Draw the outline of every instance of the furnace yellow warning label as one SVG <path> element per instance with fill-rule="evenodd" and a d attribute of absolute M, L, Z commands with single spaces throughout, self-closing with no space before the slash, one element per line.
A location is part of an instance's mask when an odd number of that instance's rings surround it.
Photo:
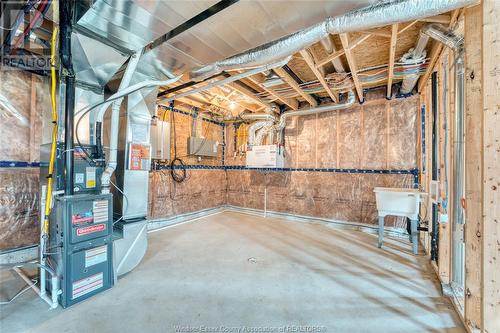
<path fill-rule="evenodd" d="M 96 168 L 94 167 L 86 167 L 86 188 L 95 188 L 96 186 Z"/>

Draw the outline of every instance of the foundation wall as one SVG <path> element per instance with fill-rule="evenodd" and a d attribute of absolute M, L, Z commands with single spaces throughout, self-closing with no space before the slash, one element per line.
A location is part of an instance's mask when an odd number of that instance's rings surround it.
<path fill-rule="evenodd" d="M 392 174 L 398 170 L 409 170 L 417 167 L 416 157 L 418 98 L 413 97 L 388 101 L 372 93 L 368 98 L 373 98 L 362 105 L 357 104 L 349 109 L 308 116 L 289 118 L 285 132 L 285 166 L 294 170 L 265 172 L 252 170 L 228 170 L 228 204 L 236 206 L 268 210 L 359 223 L 372 224 L 377 223 L 377 214 L 373 187 L 413 187 L 415 180 L 413 174 Z M 228 152 L 225 165 L 245 165 L 245 157 L 234 156 L 234 128 L 227 126 L 227 142 Z M 386 223 L 389 227 L 405 227 L 403 220 L 388 217 Z M 388 174 L 374 173 L 369 170 L 382 170 Z M 337 169 L 349 169 L 341 172 Z M 299 169 L 314 169 L 304 171 Z M 263 202 L 266 194 L 267 201 Z"/>
<path fill-rule="evenodd" d="M 45 118 L 50 115 L 50 107 L 49 84 L 48 79 L 22 71 L 12 70 L 10 71 L 0 71 L 0 157 L 1 164 L 0 169 L 0 251 L 31 245 L 38 242 L 39 234 L 39 171 L 38 167 L 39 157 L 39 148 L 42 141 L 41 129 L 45 126 L 50 126 L 50 121 Z"/>
<path fill-rule="evenodd" d="M 232 125 L 222 126 L 202 120 L 198 133 L 209 139 L 225 143 L 225 159 L 221 145 L 217 157 L 204 157 L 200 160 L 187 154 L 187 139 L 192 133 L 193 118 L 187 114 L 167 112 L 159 114 L 160 118 L 175 121 L 177 140 L 177 155 L 189 166 L 187 179 L 182 183 L 174 183 L 167 169 L 150 172 L 149 219 L 157 219 L 219 206 L 227 204 L 274 211 L 368 224 L 377 222 L 373 188 L 377 186 L 412 187 L 414 180 L 410 174 L 386 174 L 360 173 L 360 171 L 374 169 L 380 170 L 409 169 L 416 167 L 416 125 L 417 103 L 416 97 L 389 101 L 378 99 L 342 111 L 290 119 L 285 133 L 286 167 L 295 169 L 310 168 L 315 170 L 266 172 L 251 170 L 223 170 L 224 165 L 244 165 L 245 157 L 234 156 L 234 129 Z M 40 128 L 50 125 L 50 120 L 44 119 L 50 112 L 50 99 L 48 95 L 48 80 L 18 71 L 10 73 L 2 71 L 1 90 L 2 98 L 0 127 L 2 131 L 0 150 L 2 161 L 27 162 L 27 168 L 0 168 L 0 251 L 38 243 L 39 178 L 38 174 L 39 148 L 42 141 Z M 352 173 L 323 172 L 334 168 L 352 169 Z M 399 227 L 403 225 L 401 221 L 390 220 L 387 225 Z M 172 156 L 174 156 L 174 142 L 172 125 Z"/>
<path fill-rule="evenodd" d="M 150 173 L 150 185 L 149 200 L 148 219 L 157 219 L 190 212 L 221 206 L 226 203 L 226 175 L 225 171 L 221 169 L 207 170 L 192 170 L 187 170 L 187 179 L 181 183 L 177 183 L 173 181 L 169 170 L 154 171 Z"/>

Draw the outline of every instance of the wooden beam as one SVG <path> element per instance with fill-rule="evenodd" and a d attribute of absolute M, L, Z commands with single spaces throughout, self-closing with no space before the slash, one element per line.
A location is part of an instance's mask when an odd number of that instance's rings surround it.
<path fill-rule="evenodd" d="M 439 104 L 438 108 L 439 112 L 439 117 L 436 121 L 438 134 L 439 177 L 440 187 L 439 191 L 441 201 L 450 199 L 446 197 L 448 181 L 446 180 L 453 179 L 445 173 L 449 171 L 449 167 L 445 169 L 445 162 L 449 157 L 449 148 L 445 148 L 446 138 L 446 132 L 450 126 L 448 121 L 450 110 L 450 96 L 449 91 L 445 91 L 445 72 L 447 73 L 449 69 L 447 59 L 447 55 L 444 55 L 442 60 L 439 65 L 438 80 L 438 89 L 439 95 L 438 100 Z M 452 227 L 450 223 L 439 223 L 438 262 L 438 272 L 441 283 L 449 285 L 451 281 L 451 271 Z M 446 101 L 444 97 L 446 93 Z M 449 214 L 449 210 L 445 213 Z M 449 79 L 446 83 L 449 84 Z"/>
<path fill-rule="evenodd" d="M 271 95 L 275 97 L 276 99 L 289 106 L 291 109 L 296 110 L 298 109 L 298 100 L 294 98 L 290 98 L 282 96 L 272 88 L 270 87 L 266 87 L 262 84 L 265 80 L 265 76 L 261 74 L 256 74 L 258 75 L 248 77 L 248 79 L 257 85 L 262 89 L 267 92 Z"/>
<path fill-rule="evenodd" d="M 223 101 L 229 103 L 235 103 L 239 107 L 244 110 L 244 109 L 248 109 L 255 112 L 255 108 L 254 104 L 235 101 L 230 99 L 230 96 L 234 94 L 237 90 L 233 90 L 226 96 L 224 95 L 222 89 L 218 89 L 219 94 L 217 91 L 213 92 L 209 90 L 202 93 L 197 94 L 194 96 L 200 96 L 210 104 L 228 110 L 231 108 L 228 106 L 223 104 Z M 210 97 L 204 96 L 203 93 L 207 93 Z M 216 88 L 211 88 L 214 89 Z"/>
<path fill-rule="evenodd" d="M 402 34 L 403 33 L 407 30 L 411 28 L 413 26 L 418 22 L 418 20 L 414 20 L 416 21 L 413 21 L 409 23 L 403 27 L 398 31 L 398 34 Z"/>
<path fill-rule="evenodd" d="M 394 73 L 394 67 L 396 48 L 397 40 L 398 24 L 393 24 L 391 28 L 390 52 L 389 61 L 388 75 L 387 88 L 386 96 L 389 100 L 390 99 L 392 95 L 392 85 Z"/>
<path fill-rule="evenodd" d="M 443 44 L 441 43 L 436 43 L 432 51 L 431 52 L 431 59 L 428 64 L 426 71 L 423 76 L 420 77 L 418 87 L 418 91 L 421 91 L 424 86 L 429 78 L 430 74 L 432 73 L 437 62 L 442 52 L 443 48 Z M 451 27 L 456 21 L 460 12 L 460 9 L 455 9 L 452 14 L 450 23 L 449 23 L 448 27 Z"/>
<path fill-rule="evenodd" d="M 328 85 L 325 79 L 316 67 L 313 59 L 312 56 L 307 49 L 305 49 L 300 51 L 300 53 L 306 63 L 317 78 L 323 87 L 324 89 L 330 97 L 335 103 L 337 102 L 337 98 Z"/>
<path fill-rule="evenodd" d="M 292 76 L 282 68 L 277 68 L 273 71 L 279 76 L 291 87 L 299 94 L 312 106 L 316 106 L 317 104 L 316 100 L 302 89 Z"/>
<path fill-rule="evenodd" d="M 336 51 L 324 58 L 318 61 L 316 65 L 317 68 L 321 67 L 335 59 L 343 55 L 344 55 L 345 51 L 343 50 L 338 50 Z"/>
<path fill-rule="evenodd" d="M 351 51 L 365 41 L 373 35 L 369 33 L 367 34 L 365 34 L 359 37 L 353 41 L 349 43 L 349 50 L 351 50 Z M 347 34 L 343 34 L 346 35 L 347 37 Z"/>
<path fill-rule="evenodd" d="M 451 19 L 451 16 L 449 15 L 437 15 L 435 16 L 429 17 L 421 19 L 419 19 L 419 21 L 424 22 L 436 23 L 449 24 Z"/>
<path fill-rule="evenodd" d="M 484 47 L 482 54 L 483 109 L 475 110 L 483 115 L 483 132 L 482 143 L 484 163 L 483 168 L 483 212 L 484 216 L 482 233 L 482 265 L 483 281 L 482 292 L 483 314 L 483 325 L 484 332 L 500 332 L 500 166 L 500 135 L 498 130 L 500 126 L 500 105 L 498 95 L 500 88 L 500 35 L 498 25 L 498 19 L 500 15 L 500 1 L 482 1 L 482 43 Z"/>
<path fill-rule="evenodd" d="M 380 28 L 364 31 L 363 31 L 360 33 L 367 34 L 381 37 L 390 38 L 391 38 L 391 32 L 388 32 L 385 28 Z"/>
<path fill-rule="evenodd" d="M 334 52 L 326 57 L 317 61 L 316 66 L 317 68 L 321 67 L 335 59 L 345 54 L 345 49 L 341 49 L 343 50 L 338 50 Z M 349 45 L 351 51 L 369 38 L 374 34 L 367 32 L 355 40 Z"/>
<path fill-rule="evenodd" d="M 260 98 L 254 95 L 254 93 L 247 88 L 237 82 L 232 82 L 227 84 L 227 85 L 236 90 L 242 94 L 248 97 L 254 101 L 258 104 L 264 107 L 268 107 L 270 105 L 264 101 Z"/>
<path fill-rule="evenodd" d="M 351 52 L 351 51 L 347 34 L 339 34 L 344 50 L 345 50 L 345 54 L 349 66 L 356 91 L 358 95 L 359 101 L 362 102 L 364 101 L 362 86 L 357 74 L 357 66 L 354 58 Z"/>

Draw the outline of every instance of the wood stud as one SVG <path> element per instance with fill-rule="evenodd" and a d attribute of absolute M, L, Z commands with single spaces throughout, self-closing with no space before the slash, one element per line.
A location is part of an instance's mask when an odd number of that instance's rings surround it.
<path fill-rule="evenodd" d="M 344 49 L 345 50 L 345 54 L 351 73 L 355 88 L 360 102 L 364 102 L 364 100 L 362 86 L 359 80 L 357 73 L 357 68 L 355 60 L 351 52 L 348 35 L 346 34 L 340 34 L 340 38 Z"/>

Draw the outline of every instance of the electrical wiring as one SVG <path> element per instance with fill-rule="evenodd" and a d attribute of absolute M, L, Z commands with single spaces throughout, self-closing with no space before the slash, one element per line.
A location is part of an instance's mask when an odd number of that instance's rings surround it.
<path fill-rule="evenodd" d="M 52 35 L 51 46 L 51 108 L 52 122 L 53 126 L 52 131 L 50 157 L 48 169 L 48 174 L 46 196 L 44 211 L 44 217 L 42 229 L 42 236 L 44 247 L 48 237 L 47 237 L 49 230 L 49 217 L 51 210 L 52 189 L 54 166 L 56 154 L 57 142 L 57 133 L 58 129 L 57 122 L 56 95 L 57 82 L 56 67 L 56 44 L 58 32 L 58 28 L 55 27 Z"/>
<path fill-rule="evenodd" d="M 11 50 L 10 54 L 15 54 L 17 50 L 20 45 L 31 32 L 31 31 L 40 18 L 43 18 L 44 13 L 47 11 L 44 9 L 51 5 L 50 4 L 50 0 L 46 0 L 41 3 L 40 3 L 38 9 L 37 7 L 36 12 L 34 18 L 29 22 L 28 26 L 24 29 L 23 34 L 19 36 L 17 40 L 15 41 L 14 46 Z"/>
<path fill-rule="evenodd" d="M 387 78 L 388 68 L 388 64 L 382 64 L 363 68 L 358 71 L 358 78 L 364 83 L 373 83 L 382 81 Z M 416 74 L 423 74 L 427 67 L 426 59 L 420 62 L 411 64 L 400 62 L 396 62 L 393 71 L 395 79 L 403 78 L 407 75 Z M 328 85 L 332 90 L 341 91 L 352 88 L 353 84 L 352 79 L 352 75 L 349 73 L 333 73 L 328 76 L 325 79 Z M 299 87 L 305 92 L 309 94 L 314 93 L 319 93 L 324 92 L 324 88 L 317 79 L 299 84 Z M 286 87 L 275 87 L 272 89 L 284 97 L 297 97 L 297 94 L 293 88 L 288 86 Z M 266 99 L 271 99 L 272 97 L 268 92 L 264 91 L 256 94 L 256 96 Z M 379 70 L 372 74 L 371 71 Z"/>
<path fill-rule="evenodd" d="M 170 164 L 170 171 L 172 179 L 177 183 L 183 182 L 187 177 L 187 173 L 185 164 L 182 159 L 177 156 L 177 140 L 176 131 L 175 112 L 170 112 L 171 121 L 174 140 L 173 145 L 174 143 L 174 156 Z"/>
<path fill-rule="evenodd" d="M 98 107 L 103 106 L 100 111 L 98 115 L 98 119 L 102 119 L 111 102 L 119 99 L 132 93 L 140 90 L 144 88 L 151 87 L 169 85 L 179 80 L 182 77 L 180 76 L 171 79 L 163 81 L 154 80 L 150 80 L 138 83 L 120 91 L 110 96 L 107 100 L 90 105 L 81 109 L 74 114 L 76 115 L 80 115 L 75 127 L 75 137 L 78 145 L 84 153 L 87 161 L 91 161 L 95 164 L 96 162 L 90 155 L 86 149 L 85 150 L 80 141 L 79 134 L 79 127 L 82 119 L 93 110 Z"/>
<path fill-rule="evenodd" d="M 12 27 L 12 28 L 8 29 L 4 27 L 0 27 L 4 30 L 9 31 L 6 36 L 3 43 L 3 49 L 8 50 L 10 49 L 10 47 L 12 40 L 13 36 L 23 21 L 26 14 L 28 14 L 31 10 L 40 0 L 29 0 L 26 4 L 18 14 L 16 18 Z"/>
<path fill-rule="evenodd" d="M 17 292 L 10 300 L 6 301 L 0 301 L 0 305 L 7 305 L 11 303 L 26 292 L 32 288 L 30 285 L 27 286 Z M 37 279 L 33 279 L 31 280 L 35 285 L 38 283 Z"/>

